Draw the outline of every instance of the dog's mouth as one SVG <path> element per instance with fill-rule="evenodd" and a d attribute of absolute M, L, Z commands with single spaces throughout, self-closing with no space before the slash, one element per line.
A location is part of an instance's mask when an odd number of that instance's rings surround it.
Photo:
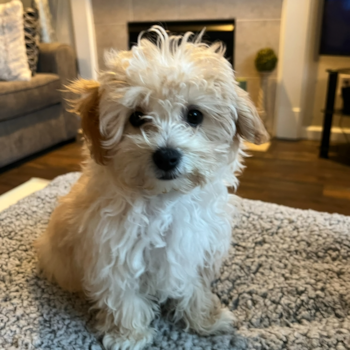
<path fill-rule="evenodd" d="M 157 178 L 160 180 L 173 180 L 179 177 L 179 174 L 177 173 L 171 172 L 167 172 L 163 174 L 161 174 L 163 175 Z"/>

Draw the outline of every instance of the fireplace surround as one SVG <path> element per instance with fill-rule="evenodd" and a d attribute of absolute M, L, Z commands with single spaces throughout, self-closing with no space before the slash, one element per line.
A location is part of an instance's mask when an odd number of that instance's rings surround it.
<path fill-rule="evenodd" d="M 145 31 L 153 25 L 160 25 L 172 34 L 179 35 L 190 31 L 197 35 L 204 27 L 206 30 L 203 39 L 209 43 L 220 41 L 224 43 L 226 47 L 225 57 L 232 65 L 234 68 L 234 53 L 235 31 L 235 19 L 230 19 L 226 20 L 211 20 L 189 21 L 144 22 L 128 22 L 128 42 L 129 48 L 136 44 L 138 36 L 142 31 Z M 153 34 L 145 34 L 151 36 Z"/>

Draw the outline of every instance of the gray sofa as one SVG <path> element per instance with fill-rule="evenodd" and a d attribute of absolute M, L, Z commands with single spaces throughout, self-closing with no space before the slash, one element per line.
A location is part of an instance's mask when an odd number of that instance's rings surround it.
<path fill-rule="evenodd" d="M 69 45 L 58 43 L 40 44 L 39 51 L 38 72 L 29 82 L 17 81 L 9 82 L 0 80 L 0 168 L 22 158 L 66 140 L 75 138 L 79 127 L 79 117 L 66 111 L 67 105 L 66 99 L 71 97 L 69 93 L 61 91 L 67 83 L 77 77 L 76 57 L 73 50 Z"/>

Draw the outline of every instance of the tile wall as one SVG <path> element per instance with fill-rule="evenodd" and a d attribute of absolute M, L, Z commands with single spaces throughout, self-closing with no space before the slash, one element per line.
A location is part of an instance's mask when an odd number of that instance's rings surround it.
<path fill-rule="evenodd" d="M 92 0 L 100 68 L 103 68 L 103 51 L 110 48 L 127 49 L 128 36 L 127 31 L 127 22 L 132 21 L 155 21 L 178 20 L 221 19 L 236 18 L 235 68 L 237 77 L 245 77 L 248 81 L 248 89 L 253 100 L 257 101 L 259 85 L 259 76 L 254 66 L 255 55 L 258 50 L 265 47 L 272 47 L 278 54 L 282 0 L 148 0 Z M 271 75 L 269 101 L 272 109 L 274 105 L 276 78 L 276 71 Z"/>

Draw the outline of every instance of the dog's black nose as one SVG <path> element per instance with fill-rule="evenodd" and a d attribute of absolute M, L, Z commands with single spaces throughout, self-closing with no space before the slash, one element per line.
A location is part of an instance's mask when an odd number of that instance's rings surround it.
<path fill-rule="evenodd" d="M 153 160 L 157 167 L 162 170 L 165 171 L 169 171 L 175 169 L 178 164 L 179 164 L 181 157 L 181 153 L 175 149 L 169 148 L 159 148 L 153 155 Z"/>

